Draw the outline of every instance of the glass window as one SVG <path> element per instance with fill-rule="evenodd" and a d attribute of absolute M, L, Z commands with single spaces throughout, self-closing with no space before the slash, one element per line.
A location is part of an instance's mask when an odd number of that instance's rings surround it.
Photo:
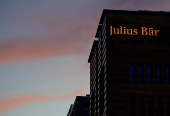
<path fill-rule="evenodd" d="M 157 78 L 157 83 L 160 83 L 160 78 Z"/>
<path fill-rule="evenodd" d="M 169 83 L 169 78 L 166 78 L 166 83 Z"/>
<path fill-rule="evenodd" d="M 130 76 L 130 82 L 133 82 L 134 81 L 132 76 L 131 78 Z"/>
<path fill-rule="evenodd" d="M 166 77 L 169 77 L 169 68 L 170 67 L 166 66 Z"/>
<path fill-rule="evenodd" d="M 133 76 L 133 65 L 130 65 L 130 76 Z"/>
<path fill-rule="evenodd" d="M 160 77 L 160 66 L 157 66 L 157 77 Z"/>
<path fill-rule="evenodd" d="M 130 65 L 130 82 L 133 82 L 134 81 L 133 74 L 133 65 Z"/>
<path fill-rule="evenodd" d="M 142 66 L 139 66 L 139 76 L 142 76 Z"/>
<path fill-rule="evenodd" d="M 151 83 L 151 78 L 149 76 L 148 81 L 148 83 Z"/>
<path fill-rule="evenodd" d="M 139 82 L 142 82 L 142 77 L 139 77 Z"/>

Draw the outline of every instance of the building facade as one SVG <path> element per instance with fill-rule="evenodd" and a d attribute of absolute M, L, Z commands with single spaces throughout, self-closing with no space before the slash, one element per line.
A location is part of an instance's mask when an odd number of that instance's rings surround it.
<path fill-rule="evenodd" d="M 170 84 L 169 80 L 170 52 L 170 12 L 143 11 L 134 11 L 112 10 L 104 10 L 101 17 L 95 38 L 99 39 L 94 41 L 88 61 L 90 64 L 90 116 L 170 116 Z"/>
<path fill-rule="evenodd" d="M 68 116 L 90 116 L 89 113 L 89 107 L 90 103 L 89 105 L 90 101 L 90 95 L 87 94 L 86 96 L 76 96 L 76 98 L 74 104 L 71 104 L 69 111 L 67 115 Z"/>

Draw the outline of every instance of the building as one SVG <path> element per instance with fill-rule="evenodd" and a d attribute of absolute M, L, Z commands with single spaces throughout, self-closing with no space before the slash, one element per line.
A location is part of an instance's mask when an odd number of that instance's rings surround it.
<path fill-rule="evenodd" d="M 135 11 L 113 10 L 103 10 L 103 11 L 96 34 L 97 40 L 94 41 L 88 61 L 90 64 L 90 116 L 170 116 L 170 85 L 169 81 L 170 51 L 170 12 L 146 11 Z"/>
<path fill-rule="evenodd" d="M 67 115 L 68 116 L 90 116 L 89 113 L 89 107 L 90 99 L 90 95 L 87 94 L 86 96 L 76 96 L 76 98 L 74 104 L 71 104 L 69 111 Z"/>

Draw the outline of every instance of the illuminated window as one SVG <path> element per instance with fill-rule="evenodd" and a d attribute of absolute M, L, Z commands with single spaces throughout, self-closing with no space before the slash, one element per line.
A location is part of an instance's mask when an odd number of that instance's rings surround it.
<path fill-rule="evenodd" d="M 166 83 L 169 83 L 169 68 L 170 67 L 166 66 Z"/>
<path fill-rule="evenodd" d="M 139 76 L 142 76 L 142 66 L 139 66 Z"/>
<path fill-rule="evenodd" d="M 139 77 L 139 82 L 142 82 L 143 78 L 142 80 L 142 77 Z"/>
<path fill-rule="evenodd" d="M 169 78 L 166 78 L 166 83 L 169 83 Z"/>
<path fill-rule="evenodd" d="M 160 83 L 160 78 L 157 78 L 157 83 Z"/>
<path fill-rule="evenodd" d="M 148 83 L 151 83 L 151 77 L 148 78 Z"/>
<path fill-rule="evenodd" d="M 151 76 L 151 66 L 148 66 L 148 76 Z"/>
<path fill-rule="evenodd" d="M 133 65 L 130 65 L 130 76 L 133 76 Z"/>
<path fill-rule="evenodd" d="M 130 82 L 133 82 L 134 81 L 132 76 L 131 78 L 130 76 Z"/>
<path fill-rule="evenodd" d="M 130 82 L 131 82 L 135 81 L 133 79 L 133 65 L 130 65 Z"/>
<path fill-rule="evenodd" d="M 169 77 L 169 68 L 170 67 L 166 66 L 166 77 Z"/>

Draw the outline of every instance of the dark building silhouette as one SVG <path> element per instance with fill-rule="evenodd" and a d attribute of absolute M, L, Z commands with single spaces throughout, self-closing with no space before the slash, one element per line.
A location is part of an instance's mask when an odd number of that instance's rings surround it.
<path fill-rule="evenodd" d="M 68 116 L 90 116 L 89 113 L 89 109 L 90 103 L 89 105 L 90 101 L 90 95 L 87 94 L 86 96 L 76 96 L 76 98 L 74 104 L 71 104 L 69 111 L 67 115 Z"/>
<path fill-rule="evenodd" d="M 94 41 L 88 61 L 90 64 L 90 116 L 170 116 L 170 86 L 169 79 L 170 57 L 170 12 L 143 11 L 134 11 L 112 10 L 104 10 L 101 17 L 95 38 L 99 39 Z"/>

